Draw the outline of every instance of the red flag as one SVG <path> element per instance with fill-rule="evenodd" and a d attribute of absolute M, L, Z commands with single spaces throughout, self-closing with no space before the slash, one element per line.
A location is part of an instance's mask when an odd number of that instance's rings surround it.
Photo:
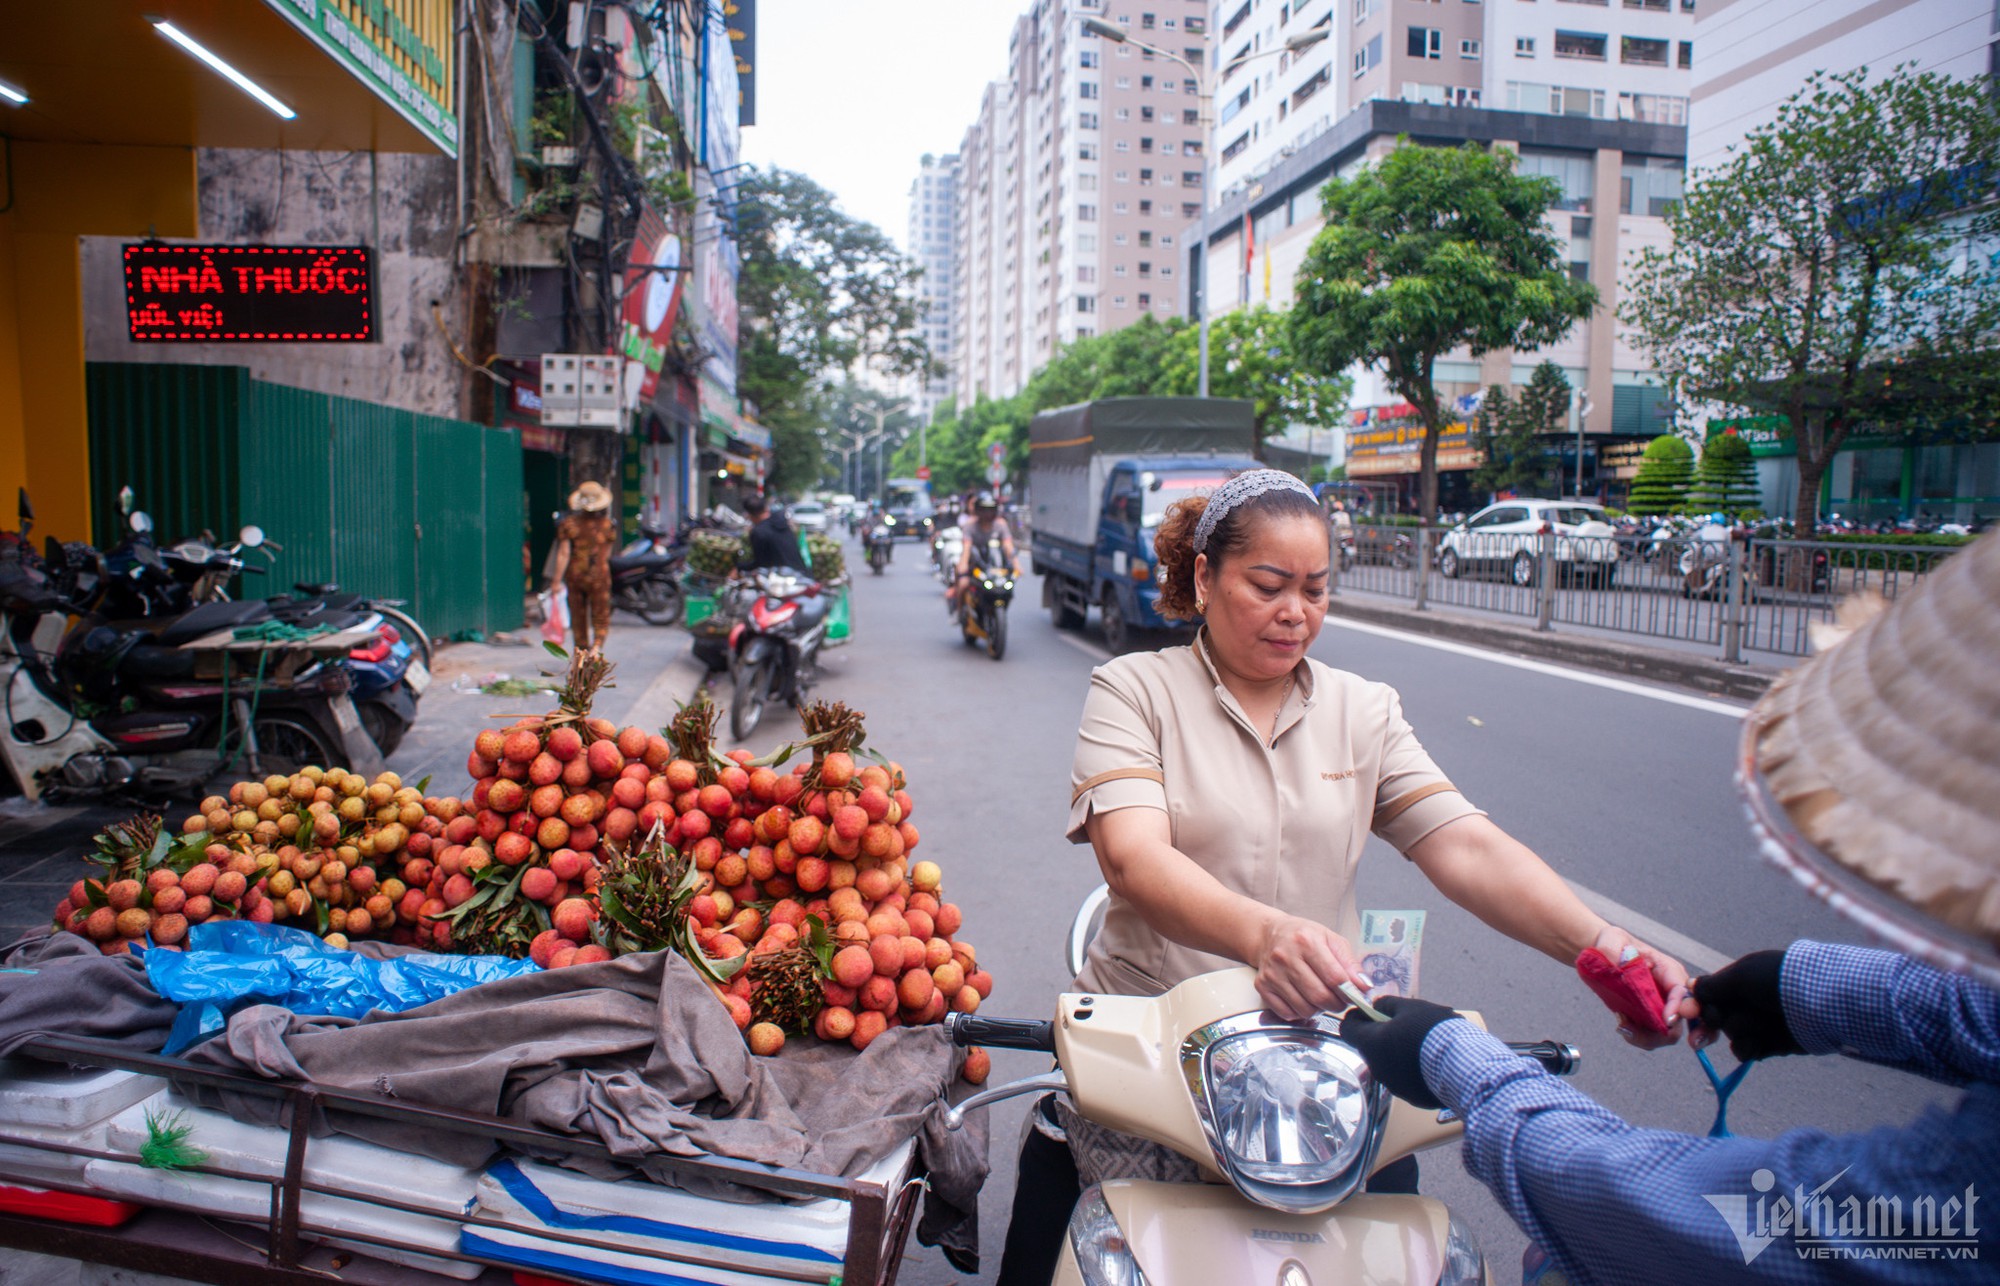
<path fill-rule="evenodd" d="M 1244 217 L 1245 255 L 1245 270 L 1246 274 L 1250 272 L 1254 265 L 1254 230 L 1247 208 Z"/>

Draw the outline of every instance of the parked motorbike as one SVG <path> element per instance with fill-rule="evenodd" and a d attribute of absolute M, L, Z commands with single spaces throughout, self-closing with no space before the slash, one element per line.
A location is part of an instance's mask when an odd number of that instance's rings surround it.
<path fill-rule="evenodd" d="M 730 716 L 732 733 L 739 741 L 748 737 L 760 723 L 767 704 L 773 701 L 803 705 L 817 676 L 817 657 L 824 643 L 832 601 L 818 583 L 786 570 L 764 569 L 754 573 L 745 615 L 733 625 L 728 636 L 732 689 Z"/>
<path fill-rule="evenodd" d="M 686 544 L 673 542 L 668 531 L 644 521 L 640 525 L 641 534 L 610 559 L 613 607 L 633 612 L 652 625 L 678 624 L 684 610 L 680 577 L 686 561 Z"/>
<path fill-rule="evenodd" d="M 866 543 L 868 563 L 874 574 L 881 575 L 893 556 L 894 537 L 892 529 L 879 517 L 869 525 Z"/>
<path fill-rule="evenodd" d="M 969 566 L 969 582 L 962 591 L 957 604 L 957 617 L 963 640 L 969 646 L 976 646 L 983 642 L 995 662 L 1003 658 L 1006 646 L 1008 610 L 1015 590 L 1013 571 L 998 549 L 990 547 L 984 551 L 976 551 Z"/>
<path fill-rule="evenodd" d="M 57 593 L 47 572 L 25 559 L 0 561 L 0 666 L 5 666 L 4 720 L 0 720 L 0 759 L 28 798 L 190 795 L 238 753 L 246 754 L 252 773 L 289 772 L 310 763 L 348 762 L 367 772 L 380 758 L 360 735 L 361 721 L 350 698 L 348 672 L 323 660 L 308 646 L 275 648 L 260 655 L 199 651 L 183 646 L 224 629 L 247 610 L 264 611 L 261 604 L 206 604 L 168 623 L 158 632 L 121 628 L 88 613 L 50 655 L 44 625 L 80 608 Z"/>
<path fill-rule="evenodd" d="M 955 1129 L 970 1112 L 1019 1095 L 1064 1091 L 1081 1117 L 1165 1146 L 1202 1166 L 1203 1183 L 1111 1181 L 1085 1188 L 1072 1215 L 1054 1284 L 1144 1283 L 1151 1286 L 1225 1282 L 1397 1282 L 1459 1286 L 1487 1280 L 1484 1261 L 1466 1229 L 1446 1206 L 1430 1197 L 1364 1192 L 1368 1177 L 1403 1157 L 1459 1139 L 1463 1129 L 1451 1113 L 1422 1110 L 1389 1095 L 1358 1052 L 1341 1038 L 1343 1015 L 1323 1014 L 1295 1023 L 1265 1011 L 1248 967 L 1194 977 L 1158 997 L 1068 994 L 1059 997 L 1052 1021 L 951 1014 L 945 1022 L 953 1042 L 1054 1054 L 1057 1070 L 982 1091 L 963 1100 L 945 1119 Z M 1573 1047 L 1546 1041 L 1509 1046 L 1558 1075 L 1574 1074 L 1581 1058 Z M 1070 938 L 1087 941 L 1088 901 Z"/>
<path fill-rule="evenodd" d="M 940 582 L 948 586 L 952 583 L 959 559 L 963 551 L 964 537 L 962 530 L 957 525 L 941 530 L 932 542 L 934 570 Z"/>

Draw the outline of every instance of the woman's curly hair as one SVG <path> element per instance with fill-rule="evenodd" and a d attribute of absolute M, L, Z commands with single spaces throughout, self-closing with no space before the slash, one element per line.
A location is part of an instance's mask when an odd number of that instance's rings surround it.
<path fill-rule="evenodd" d="M 1162 616 L 1173 621 L 1197 619 L 1194 571 L 1197 554 L 1194 548 L 1195 531 L 1209 502 L 1209 495 L 1196 495 L 1173 503 L 1164 515 L 1155 537 L 1159 596 L 1157 607 Z M 1214 568 L 1245 547 L 1261 524 L 1278 518 L 1323 517 L 1316 502 L 1296 490 L 1284 489 L 1260 494 L 1233 507 L 1212 529 L 1205 552 Z"/>

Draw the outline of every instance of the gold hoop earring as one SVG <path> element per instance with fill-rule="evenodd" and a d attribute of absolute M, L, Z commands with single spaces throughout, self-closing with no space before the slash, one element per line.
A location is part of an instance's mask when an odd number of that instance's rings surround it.
<path fill-rule="evenodd" d="M 1197 610 L 1198 615 L 1206 615 L 1206 603 L 1204 599 L 1198 597 L 1195 605 Z"/>

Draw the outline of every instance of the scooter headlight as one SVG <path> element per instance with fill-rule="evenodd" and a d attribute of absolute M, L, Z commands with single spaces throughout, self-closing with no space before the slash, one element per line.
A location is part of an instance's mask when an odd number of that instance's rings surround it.
<path fill-rule="evenodd" d="M 1437 1286 L 1483 1286 L 1486 1280 L 1485 1261 L 1469 1230 L 1455 1214 L 1449 1217 L 1447 1242 L 1445 1249 L 1445 1262 Z"/>
<path fill-rule="evenodd" d="M 1183 1065 L 1218 1168 L 1250 1199 L 1274 1209 L 1311 1214 L 1337 1205 L 1361 1185 L 1371 1166 L 1389 1102 L 1386 1090 L 1375 1081 L 1361 1055 L 1337 1038 L 1338 1021 L 1326 1016 L 1305 1024 L 1282 1024 L 1265 1014 L 1247 1014 L 1206 1026 L 1189 1037 L 1182 1047 Z"/>
<path fill-rule="evenodd" d="M 1086 1286 L 1145 1286 L 1145 1278 L 1099 1186 L 1093 1185 L 1084 1190 L 1072 1214 L 1068 1229 L 1070 1244 Z"/>

